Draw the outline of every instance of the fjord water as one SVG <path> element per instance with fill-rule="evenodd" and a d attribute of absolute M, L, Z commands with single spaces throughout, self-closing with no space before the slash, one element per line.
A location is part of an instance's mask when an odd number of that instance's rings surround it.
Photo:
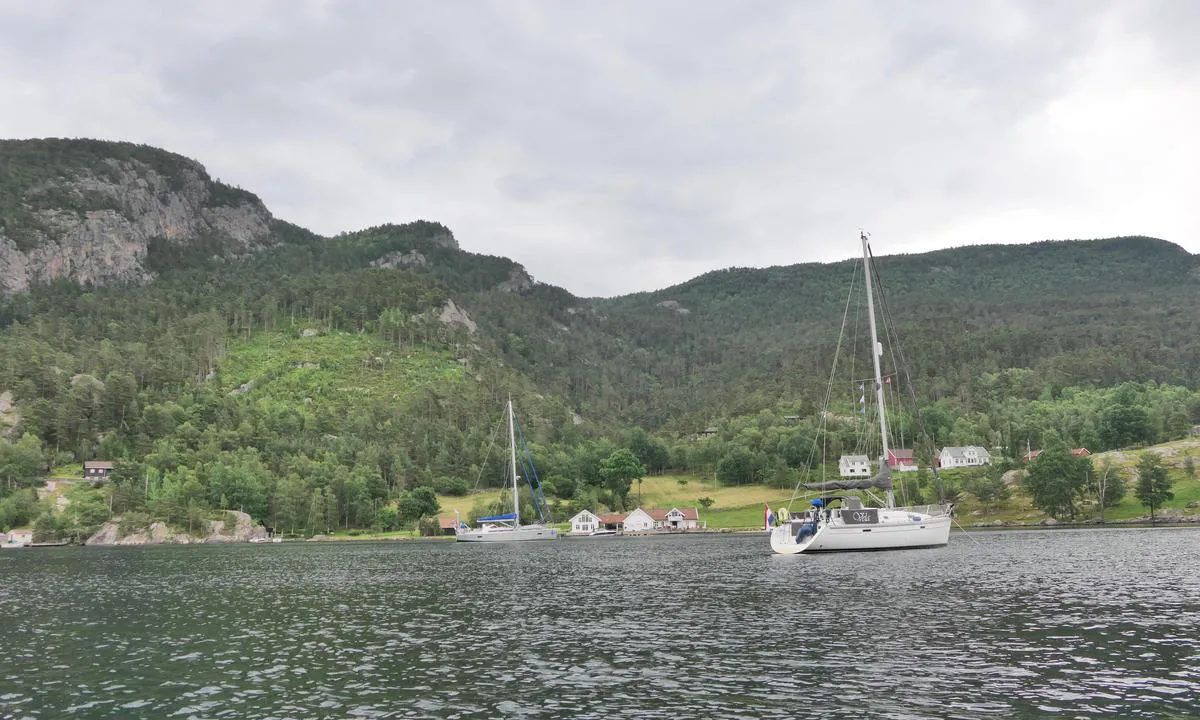
<path fill-rule="evenodd" d="M 476 717 L 869 717 L 1188 716 L 1200 710 L 1200 529 L 1124 529 L 957 533 L 947 548 L 812 556 L 772 556 L 765 535 L 564 539 L 551 543 L 481 545 L 440 542 L 304 543 L 277 545 L 24 549 L 0 553 L 0 718 L 185 717 L 207 718 Z"/>

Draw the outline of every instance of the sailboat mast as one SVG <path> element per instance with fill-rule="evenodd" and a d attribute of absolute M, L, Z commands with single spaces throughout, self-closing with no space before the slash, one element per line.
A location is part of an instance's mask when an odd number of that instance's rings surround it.
<path fill-rule="evenodd" d="M 888 442 L 887 425 L 884 402 L 884 393 L 881 372 L 880 358 L 882 354 L 882 346 L 877 339 L 877 331 L 873 300 L 873 286 L 870 265 L 870 255 L 868 241 L 868 235 L 864 232 L 860 232 L 860 237 L 862 244 L 869 319 L 872 343 L 872 356 L 874 372 L 874 381 L 879 413 L 879 419 L 882 445 L 881 470 L 888 461 Z M 889 488 L 887 492 L 887 504 L 889 508 L 895 507 L 893 491 Z"/>
<path fill-rule="evenodd" d="M 520 524 L 519 500 L 517 467 L 514 419 L 512 401 L 510 396 L 508 403 L 508 421 L 510 438 L 512 490 L 514 514 L 515 514 L 514 527 Z"/>

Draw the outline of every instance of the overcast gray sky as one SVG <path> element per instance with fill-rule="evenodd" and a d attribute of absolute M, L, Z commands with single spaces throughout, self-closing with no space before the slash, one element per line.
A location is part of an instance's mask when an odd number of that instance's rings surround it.
<path fill-rule="evenodd" d="M 216 177 L 259 194 L 275 215 L 325 234 L 420 218 L 445 222 L 466 250 L 511 257 L 539 279 L 587 297 L 659 289 L 713 269 L 842 259 L 855 255 L 858 227 L 871 230 L 880 255 L 968 244 L 1147 234 L 1200 251 L 1200 1 L 878 1 L 534 0 L 250 0 L 197 2 L 120 0 L 4 0 L 0 5 L 0 137 L 95 137 L 148 143 L 196 158 Z"/>

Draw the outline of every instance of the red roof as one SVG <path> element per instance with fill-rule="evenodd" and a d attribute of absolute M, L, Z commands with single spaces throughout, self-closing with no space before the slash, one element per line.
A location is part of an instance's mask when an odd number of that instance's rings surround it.
<path fill-rule="evenodd" d="M 449 518 L 443 517 L 439 519 L 439 527 L 443 530 L 456 528 L 458 524 L 456 518 L 451 517 Z"/>
<path fill-rule="evenodd" d="M 618 513 L 611 513 L 609 514 L 604 514 L 598 515 L 599 521 L 604 524 L 623 524 L 625 519 L 625 515 Z"/>

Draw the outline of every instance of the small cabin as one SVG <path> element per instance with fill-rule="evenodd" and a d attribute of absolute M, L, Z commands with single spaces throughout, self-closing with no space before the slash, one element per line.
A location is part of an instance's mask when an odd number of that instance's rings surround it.
<path fill-rule="evenodd" d="M 716 435 L 718 431 L 718 427 L 707 427 L 697 433 L 697 437 L 701 438 L 705 438 L 712 437 Z"/>
<path fill-rule="evenodd" d="M 113 461 L 85 461 L 83 464 L 83 478 L 94 484 L 107 481 L 113 469 L 114 465 Z"/>
<path fill-rule="evenodd" d="M 842 455 L 839 460 L 839 471 L 841 476 L 846 478 L 863 477 L 870 477 L 871 473 L 870 462 L 867 455 Z"/>
<path fill-rule="evenodd" d="M 452 536 L 456 534 L 459 521 L 454 517 L 440 517 L 438 521 L 439 523 L 439 533 L 442 535 L 447 535 Z"/>

